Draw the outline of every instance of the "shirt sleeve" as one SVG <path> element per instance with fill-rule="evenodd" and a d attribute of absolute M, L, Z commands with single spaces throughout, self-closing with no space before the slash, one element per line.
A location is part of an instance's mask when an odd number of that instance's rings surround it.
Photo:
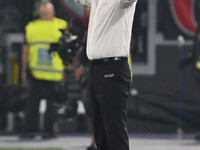
<path fill-rule="evenodd" d="M 91 0 L 73 0 L 76 2 L 80 3 L 84 5 L 91 6 Z"/>
<path fill-rule="evenodd" d="M 137 2 L 137 0 L 120 0 L 120 2 L 123 8 L 127 8 L 131 7 L 134 2 Z"/>

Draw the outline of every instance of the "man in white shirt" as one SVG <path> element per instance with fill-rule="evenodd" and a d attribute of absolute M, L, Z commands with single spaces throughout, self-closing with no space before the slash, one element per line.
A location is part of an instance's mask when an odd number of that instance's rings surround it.
<path fill-rule="evenodd" d="M 91 104 L 91 109 L 93 122 L 94 134 L 95 139 L 98 150 L 129 150 L 129 145 L 127 127 L 126 123 L 127 115 L 127 99 L 130 86 L 131 77 L 127 59 L 129 53 L 132 27 L 136 4 L 137 0 L 74 0 L 74 1 L 91 7 L 90 17 L 88 31 L 87 47 L 86 52 L 90 62 L 90 67 L 89 80 L 90 84 L 89 89 L 89 97 Z"/>

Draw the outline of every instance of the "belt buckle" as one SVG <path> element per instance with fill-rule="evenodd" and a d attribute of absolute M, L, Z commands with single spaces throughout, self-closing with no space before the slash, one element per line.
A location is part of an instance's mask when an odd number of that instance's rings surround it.
<path fill-rule="evenodd" d="M 118 57 L 113 57 L 115 58 L 112 60 L 116 61 L 121 59 Z"/>

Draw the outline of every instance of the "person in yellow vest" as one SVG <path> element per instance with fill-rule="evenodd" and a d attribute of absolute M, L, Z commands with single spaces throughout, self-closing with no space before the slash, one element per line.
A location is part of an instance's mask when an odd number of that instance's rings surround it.
<path fill-rule="evenodd" d="M 24 81 L 28 77 L 31 87 L 30 98 L 27 103 L 27 107 L 25 111 L 25 129 L 24 133 L 20 135 L 20 138 L 34 138 L 35 134 L 38 130 L 39 114 L 39 106 L 41 99 L 46 99 L 46 109 L 44 123 L 44 130 L 42 133 L 42 138 L 52 138 L 56 137 L 54 129 L 54 124 L 56 120 L 56 115 L 55 100 L 53 99 L 53 95 L 56 89 L 56 87 L 63 78 L 63 74 L 64 66 L 62 61 L 57 52 L 53 52 L 49 53 L 50 43 L 57 43 L 62 35 L 60 29 L 67 30 L 68 26 L 67 22 L 61 19 L 55 17 L 55 12 L 54 7 L 50 2 L 40 3 L 39 10 L 39 19 L 34 20 L 28 23 L 29 24 L 25 27 L 26 35 L 26 44 L 23 49 L 22 60 L 22 78 Z"/>

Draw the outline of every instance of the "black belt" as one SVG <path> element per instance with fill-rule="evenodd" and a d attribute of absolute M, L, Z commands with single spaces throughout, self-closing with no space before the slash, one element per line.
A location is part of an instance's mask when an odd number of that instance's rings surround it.
<path fill-rule="evenodd" d="M 91 65 L 92 64 L 99 64 L 108 62 L 119 61 L 127 61 L 127 57 L 108 57 L 108 58 L 94 59 L 89 61 Z"/>

